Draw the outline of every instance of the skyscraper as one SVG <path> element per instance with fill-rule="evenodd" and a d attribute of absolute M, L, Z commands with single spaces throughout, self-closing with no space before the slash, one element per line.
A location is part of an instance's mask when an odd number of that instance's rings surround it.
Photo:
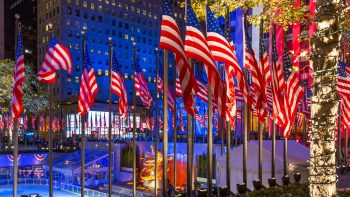
<path fill-rule="evenodd" d="M 154 94 L 156 77 L 154 49 L 158 47 L 161 15 L 161 0 L 155 0 L 148 1 L 144 0 L 124 0 L 120 1 L 112 0 L 38 0 L 38 39 L 38 65 L 42 65 L 42 60 L 50 40 L 46 27 L 50 21 L 54 24 L 53 32 L 60 42 L 69 48 L 73 59 L 73 74 L 70 76 L 65 73 L 59 73 L 59 84 L 55 84 L 54 91 L 57 100 L 62 104 L 67 104 L 76 103 L 77 96 L 79 93 L 79 82 L 82 70 L 81 47 L 81 32 L 83 29 L 86 33 L 86 44 L 90 53 L 94 68 L 96 72 L 99 89 L 96 99 L 96 103 L 107 103 L 108 97 L 108 62 L 109 58 L 108 37 L 113 37 L 114 47 L 118 60 L 122 65 L 122 69 L 127 87 L 128 93 L 129 103 L 131 103 L 133 87 L 132 85 L 133 67 L 133 47 L 132 43 L 136 42 L 137 50 L 137 54 L 140 58 L 140 64 L 148 82 L 151 90 Z M 179 18 L 179 23 L 183 25 L 183 12 L 178 2 L 173 0 L 173 5 L 177 12 L 176 16 Z M 173 65 L 169 73 L 172 76 L 175 70 Z M 113 95 L 113 101 L 118 100 Z"/>

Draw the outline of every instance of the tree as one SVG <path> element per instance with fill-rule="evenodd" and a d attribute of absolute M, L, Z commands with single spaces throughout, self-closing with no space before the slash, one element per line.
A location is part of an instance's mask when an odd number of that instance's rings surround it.
<path fill-rule="evenodd" d="M 350 8 L 342 6 L 343 0 L 316 0 L 317 6 L 317 11 L 315 19 L 317 23 L 317 32 L 311 41 L 312 54 L 310 64 L 314 71 L 313 92 L 311 111 L 311 120 L 312 125 L 310 135 L 310 196 L 317 197 L 336 196 L 336 178 L 335 151 L 335 127 L 339 104 L 339 97 L 336 88 L 337 65 L 339 55 L 342 30 L 347 29 L 348 32 L 350 28 L 350 19 L 346 20 L 345 13 Z M 217 11 L 218 15 L 224 15 L 225 10 L 228 5 L 230 11 L 234 10 L 239 7 L 244 9 L 256 7 L 258 5 L 262 5 L 264 12 L 260 15 L 249 18 L 251 23 L 258 23 L 260 19 L 267 20 L 269 25 L 272 22 L 281 25 L 286 31 L 289 26 L 295 22 L 311 22 L 313 16 L 307 16 L 305 7 L 302 3 L 298 9 L 294 5 L 295 1 L 287 0 L 191 0 L 198 14 L 203 17 L 204 13 L 203 5 L 207 3 L 212 6 L 213 10 Z"/>
<path fill-rule="evenodd" d="M 339 102 L 339 98 L 336 87 L 337 66 L 340 48 L 341 30 L 341 24 L 343 9 L 342 0 L 317 0 L 317 32 L 311 41 L 312 50 L 311 63 L 314 71 L 313 92 L 314 94 L 312 98 L 311 113 L 312 125 L 310 135 L 310 195 L 323 197 L 336 195 L 336 186 L 335 149 L 335 131 L 336 119 L 338 112 Z"/>
<path fill-rule="evenodd" d="M 23 95 L 24 113 L 28 114 L 29 120 L 31 120 L 32 115 L 37 113 L 45 109 L 48 105 L 48 95 L 45 87 L 42 87 L 39 83 L 33 70 L 31 65 L 25 65 L 25 81 L 23 84 Z M 2 113 L 7 113 L 11 111 L 12 87 L 13 83 L 14 67 L 15 62 L 11 60 L 0 60 L 0 79 L 2 83 L 0 87 L 0 107 Z M 28 122 L 29 129 L 31 129 L 31 121 Z"/>

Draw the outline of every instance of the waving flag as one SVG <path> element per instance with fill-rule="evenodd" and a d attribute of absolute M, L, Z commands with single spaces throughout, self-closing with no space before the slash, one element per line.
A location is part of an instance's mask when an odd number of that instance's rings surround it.
<path fill-rule="evenodd" d="M 137 62 L 135 66 L 135 74 L 134 72 L 135 86 L 136 92 L 138 92 L 143 103 L 146 108 L 148 108 L 153 104 L 153 100 L 148 88 L 146 80 L 142 72 L 139 63 L 140 59 L 138 56 L 137 61 Z"/>
<path fill-rule="evenodd" d="M 53 36 L 50 43 L 50 46 L 47 51 L 44 58 L 43 64 L 37 75 L 39 81 L 45 83 L 55 83 L 56 81 L 56 71 L 61 70 L 66 70 L 70 75 L 72 71 L 72 64 L 71 55 L 68 49 L 62 45 L 58 43 L 55 37 Z"/>
<path fill-rule="evenodd" d="M 272 44 L 272 64 L 273 62 L 272 71 L 272 83 L 273 113 L 273 117 L 276 121 L 278 125 L 283 126 L 285 123 L 285 111 L 282 94 L 285 85 L 284 78 L 283 69 L 278 58 L 276 48 L 276 37 L 277 36 L 273 35 Z"/>
<path fill-rule="evenodd" d="M 350 97 L 350 76 L 347 70 L 347 68 L 349 68 L 343 61 L 339 60 L 338 65 L 338 72 L 337 83 L 337 87 L 338 93 L 342 96 L 346 97 Z"/>
<path fill-rule="evenodd" d="M 114 52 L 113 51 L 112 64 L 112 70 L 111 74 L 112 80 L 111 84 L 112 88 L 112 92 L 118 96 L 119 98 L 118 109 L 119 107 L 119 114 L 124 118 L 126 117 L 128 108 L 128 102 L 126 88 L 124 81 L 123 76 L 121 73 L 121 66 L 118 61 Z"/>
<path fill-rule="evenodd" d="M 181 88 L 181 84 L 179 79 L 177 75 L 176 80 L 176 95 L 179 97 L 183 97 L 182 89 Z"/>
<path fill-rule="evenodd" d="M 303 98 L 304 94 L 304 89 L 301 87 L 299 77 L 299 73 L 296 71 L 291 71 L 292 65 L 292 63 L 286 50 L 284 53 L 284 59 L 285 77 L 287 81 L 285 90 L 284 95 L 285 119 L 286 120 L 284 128 L 283 136 L 287 138 L 289 137 L 295 117 L 300 99 Z"/>
<path fill-rule="evenodd" d="M 180 109 L 179 114 L 179 116 L 180 130 L 183 132 L 185 129 L 183 121 L 183 119 L 182 114 Z"/>
<path fill-rule="evenodd" d="M 16 48 L 16 59 L 14 71 L 14 81 L 12 91 L 12 99 L 11 103 L 12 113 L 13 118 L 16 119 L 19 117 L 22 112 L 23 108 L 23 101 L 22 103 L 23 92 L 22 85 L 25 79 L 24 75 L 25 75 L 24 61 L 24 57 L 22 39 L 22 35 L 20 30 L 19 30 L 17 43 Z"/>
<path fill-rule="evenodd" d="M 304 113 L 305 117 L 309 119 L 310 119 L 311 115 L 311 107 L 310 109 L 311 102 L 312 90 L 309 88 L 307 88 L 306 91 L 306 95 L 303 100 L 302 98 L 301 105 L 301 112 Z"/>
<path fill-rule="evenodd" d="M 176 55 L 176 70 L 179 75 L 181 91 L 183 95 L 184 103 L 185 108 L 189 114 L 194 115 L 193 102 L 193 93 L 199 91 L 197 86 L 196 81 L 192 72 L 183 48 L 184 48 L 179 28 L 174 18 L 174 14 L 172 9 L 168 1 L 169 0 L 163 0 L 163 12 L 161 25 L 160 38 L 160 42 L 159 44 L 160 48 L 166 49 L 172 52 Z"/>
<path fill-rule="evenodd" d="M 296 126 L 299 128 L 301 128 L 303 124 L 304 118 L 304 117 L 303 113 L 299 113 L 301 112 L 297 113 L 296 120 Z"/>
<path fill-rule="evenodd" d="M 196 64 L 194 67 L 195 78 L 196 78 L 199 89 L 199 91 L 195 95 L 203 101 L 207 103 L 208 103 L 208 89 L 206 84 L 207 84 L 203 77 L 203 76 L 200 71 L 198 66 Z"/>
<path fill-rule="evenodd" d="M 90 108 L 94 103 L 95 95 L 96 95 L 98 91 L 96 79 L 94 71 L 92 64 L 90 60 L 89 53 L 87 47 L 85 47 L 83 68 L 81 80 L 80 85 L 80 90 L 78 104 L 78 113 L 82 116 L 86 114 L 90 109 Z"/>
<path fill-rule="evenodd" d="M 185 52 L 188 58 L 192 58 L 198 60 L 203 63 L 208 77 L 208 84 L 213 94 L 213 97 L 216 102 L 218 111 L 221 117 L 225 118 L 226 112 L 226 102 L 227 104 L 226 88 L 220 76 L 220 74 L 217 68 L 213 57 L 210 51 L 206 38 L 201 31 L 201 27 L 193 10 L 190 4 L 189 0 L 187 2 L 187 12 L 186 14 L 187 18 L 185 44 Z"/>
<path fill-rule="evenodd" d="M 255 53 L 251 46 L 249 41 L 248 40 L 248 34 L 246 26 L 245 29 L 244 35 L 245 45 L 245 49 L 244 55 L 245 61 L 245 68 L 250 71 L 252 84 L 251 86 L 254 91 L 250 91 L 252 92 L 252 96 L 255 107 L 254 108 L 258 113 L 259 120 L 263 122 L 265 118 L 266 114 L 265 112 L 266 108 L 266 102 L 265 87 L 264 78 L 262 75 L 262 70 L 264 69 L 260 69 L 257 61 L 255 57 Z"/>
<path fill-rule="evenodd" d="M 196 113 L 195 117 L 198 122 L 199 120 L 199 122 L 203 128 L 204 127 L 206 126 L 204 121 L 201 116 L 197 113 Z"/>
<path fill-rule="evenodd" d="M 214 60 L 225 63 L 225 75 L 227 91 L 226 93 L 228 97 L 229 105 L 226 112 L 226 119 L 231 123 L 231 127 L 234 123 L 236 114 L 236 109 L 235 90 L 234 83 L 233 79 L 235 71 L 240 75 L 237 79 L 241 79 L 245 80 L 245 77 L 239 66 L 238 61 L 236 55 L 234 51 L 233 45 L 234 44 L 230 45 L 228 40 L 224 37 L 224 33 L 220 28 L 218 24 L 217 19 L 215 18 L 213 13 L 207 5 L 207 23 L 208 21 L 207 28 L 208 28 L 207 37 L 209 49 L 210 49 L 213 56 Z"/>
<path fill-rule="evenodd" d="M 174 112 L 175 95 L 174 94 L 169 85 L 168 88 L 168 105 L 172 113 L 173 112 Z M 157 88 L 159 92 L 163 93 L 163 70 L 162 65 L 160 69 L 159 68 L 157 83 Z"/>

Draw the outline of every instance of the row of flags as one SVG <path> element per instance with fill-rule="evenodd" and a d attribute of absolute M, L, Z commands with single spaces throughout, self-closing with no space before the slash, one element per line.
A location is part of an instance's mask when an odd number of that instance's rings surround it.
<path fill-rule="evenodd" d="M 168 0 L 163 0 L 163 11 L 160 35 L 160 47 L 175 54 L 176 68 L 178 75 L 174 94 L 170 88 L 167 91 L 169 96 L 168 101 L 171 111 L 174 111 L 175 95 L 183 98 L 185 108 L 188 114 L 197 116 L 198 112 L 194 103 L 194 95 L 208 103 L 208 90 L 212 91 L 214 111 L 218 112 L 219 116 L 230 122 L 232 127 L 237 115 L 236 102 L 245 102 L 248 108 L 263 122 L 269 113 L 283 129 L 284 136 L 288 137 L 297 112 L 309 113 L 309 104 L 307 99 L 303 99 L 305 93 L 301 85 L 298 72 L 293 70 L 292 62 L 289 57 L 289 53 L 285 50 L 282 56 L 278 54 L 282 50 L 277 49 L 276 42 L 283 43 L 283 35 L 279 27 L 272 37 L 277 37 L 277 41 L 273 38 L 273 43 L 270 64 L 268 55 L 264 48 L 264 43 L 260 42 L 260 50 L 261 58 L 257 60 L 254 51 L 250 45 L 246 26 L 244 29 L 244 67 L 251 75 L 247 78 L 238 62 L 234 45 L 228 33 L 230 29 L 226 29 L 226 35 L 221 29 L 212 11 L 207 6 L 206 34 L 202 33 L 202 28 L 191 6 L 190 1 L 187 1 L 186 18 L 186 29 L 184 43 L 174 16 L 174 13 Z M 71 74 L 72 68 L 72 60 L 68 49 L 60 44 L 53 36 L 46 54 L 42 66 L 37 76 L 41 83 L 56 83 L 56 71 L 64 70 Z M 78 111 L 81 116 L 85 115 L 93 104 L 98 90 L 95 74 L 89 55 L 88 47 L 83 45 L 84 54 L 83 69 L 80 86 L 80 91 L 78 103 Z M 16 53 L 15 81 L 13 92 L 12 109 L 14 117 L 18 117 L 23 108 L 21 99 L 23 95 L 22 86 L 24 79 L 24 64 L 23 47 L 21 41 L 21 32 L 19 31 Z M 112 51 L 112 79 L 110 83 L 113 93 L 119 97 L 119 114 L 125 119 L 128 109 L 128 102 L 126 88 L 115 53 Z M 135 82 L 135 88 L 145 107 L 149 108 L 153 103 L 153 99 L 148 89 L 147 83 L 141 69 L 138 58 L 135 68 L 134 78 Z M 188 58 L 194 59 L 203 65 L 203 69 L 196 65 L 193 73 Z M 161 78 L 163 74 L 160 69 L 157 81 L 157 87 L 160 92 L 164 92 Z M 225 75 L 219 72 L 216 62 L 221 62 L 225 64 Z M 203 77 L 204 71 L 208 77 L 206 82 Z M 183 122 L 181 115 L 179 123 Z"/>

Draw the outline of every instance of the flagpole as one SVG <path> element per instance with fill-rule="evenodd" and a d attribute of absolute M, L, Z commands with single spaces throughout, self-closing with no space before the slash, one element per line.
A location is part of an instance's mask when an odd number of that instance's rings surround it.
<path fill-rule="evenodd" d="M 85 193 L 84 191 L 85 185 L 85 121 L 86 115 L 84 114 L 85 115 L 81 115 L 81 197 L 84 197 Z M 81 31 L 82 39 L 82 65 L 84 64 L 85 40 L 85 31 Z M 83 71 L 84 73 L 84 69 L 83 67 Z M 51 109 L 50 112 L 51 114 Z"/>
<path fill-rule="evenodd" d="M 304 118 L 303 131 L 303 143 L 306 147 L 307 132 L 306 130 L 307 128 L 307 121 L 306 114 L 304 114 Z M 307 84 L 305 83 L 301 83 L 304 85 L 305 89 L 304 91 L 306 92 L 304 96 L 304 105 L 306 110 L 307 108 Z"/>
<path fill-rule="evenodd" d="M 263 158 L 262 160 L 263 154 L 263 130 L 261 122 L 258 119 L 258 123 L 259 141 L 259 166 L 258 170 L 259 174 L 259 180 L 262 185 L 262 166 Z M 261 53 L 262 49 L 263 27 L 263 21 L 261 18 L 260 23 L 260 37 L 259 35 L 260 43 L 260 54 L 259 52 L 260 60 L 264 59 L 263 58 L 263 54 Z M 262 64 L 261 66 L 263 66 Z"/>
<path fill-rule="evenodd" d="M 109 155 L 108 159 L 109 163 L 108 162 L 109 167 L 108 172 L 108 193 L 109 197 L 113 196 L 112 195 L 112 166 L 113 168 L 112 159 L 112 115 L 112 76 L 111 78 L 112 68 L 113 46 L 112 37 L 109 37 L 109 70 L 108 74 L 109 80 L 109 107 L 108 105 L 109 111 L 109 120 L 108 139 L 109 137 L 108 146 L 108 155 Z"/>
<path fill-rule="evenodd" d="M 231 175 L 230 164 L 230 157 L 231 139 L 231 129 L 230 120 L 228 120 L 226 124 L 227 125 L 226 138 L 226 178 L 226 183 L 228 190 L 226 195 L 229 196 L 231 196 L 231 178 L 230 173 Z M 231 30 L 230 24 L 230 20 L 229 9 L 230 8 L 226 7 L 226 37 L 230 39 L 230 28 Z M 226 73 L 227 78 L 228 77 L 228 73 Z M 232 79 L 225 79 L 228 80 L 234 80 Z M 238 121 L 235 121 L 235 125 L 236 123 Z M 236 102 L 235 100 L 234 102 Z M 232 106 L 232 103 L 231 104 Z M 237 105 L 236 106 L 237 108 Z"/>
<path fill-rule="evenodd" d="M 133 197 L 136 197 L 136 93 L 135 80 L 135 76 L 134 78 L 134 83 L 133 100 L 133 153 L 133 171 L 132 175 L 133 179 Z M 137 49 L 135 41 L 134 43 L 133 41 L 134 59 L 134 72 L 136 69 L 136 51 Z"/>
<path fill-rule="evenodd" d="M 49 123 L 49 130 L 48 134 L 49 142 L 49 196 L 52 197 L 53 197 L 53 131 L 52 127 L 53 119 L 53 84 L 49 84 L 49 118 L 50 116 Z M 50 38 L 52 38 L 53 30 L 53 25 L 54 24 L 50 23 L 48 25 L 48 30 Z"/>
<path fill-rule="evenodd" d="M 158 159 L 158 153 L 157 155 L 158 149 L 159 131 L 159 113 L 158 96 L 158 92 L 157 83 L 156 86 L 156 99 L 155 103 L 156 107 L 156 112 L 154 124 L 155 124 L 155 145 L 155 174 L 154 172 L 155 180 L 155 196 L 157 197 L 158 195 L 157 180 L 158 182 L 158 167 L 157 163 Z M 158 83 L 159 73 L 159 55 L 158 48 L 155 48 L 156 64 L 156 80 Z"/>
<path fill-rule="evenodd" d="M 212 179 L 213 175 L 212 166 L 213 157 L 212 153 L 213 139 L 212 132 L 213 128 L 212 121 L 213 116 L 213 111 L 212 106 L 213 108 L 212 99 L 212 91 L 210 86 L 212 85 L 208 84 L 208 108 L 208 130 L 207 141 L 208 145 L 207 150 L 207 158 L 208 156 L 207 165 L 207 180 L 208 196 L 211 197 L 212 195 Z M 206 8 L 204 8 L 205 18 L 205 34 L 207 31 L 207 12 Z M 223 136 L 221 133 L 221 138 L 223 138 Z M 220 131 L 223 132 L 223 130 Z"/>
<path fill-rule="evenodd" d="M 289 184 L 288 169 L 288 138 L 284 136 L 284 163 L 283 161 L 284 169 L 284 175 L 283 179 L 284 178 L 283 182 L 285 183 L 282 183 L 287 185 Z M 284 36 L 284 50 L 286 50 L 286 36 Z"/>
<path fill-rule="evenodd" d="M 14 133 L 13 139 L 14 143 L 13 156 L 14 160 L 13 161 L 13 196 L 16 197 L 17 197 L 18 181 L 18 117 L 13 119 L 14 120 L 14 124 L 13 135 Z M 19 21 L 20 16 L 19 14 L 15 14 L 15 49 L 14 47 L 15 51 L 17 49 L 17 45 L 19 29 L 20 22 Z"/>
<path fill-rule="evenodd" d="M 174 113 L 173 111 L 174 121 L 173 119 L 174 123 L 173 138 L 174 148 L 173 146 L 174 156 L 174 189 L 176 193 L 176 185 L 177 177 L 176 175 L 177 169 L 176 165 L 177 161 L 177 128 L 176 108 L 177 106 L 176 101 L 177 97 L 176 92 L 176 67 L 175 65 L 174 84 Z"/>
<path fill-rule="evenodd" d="M 247 187 L 247 144 L 248 132 L 248 128 L 249 114 L 248 107 L 246 102 L 244 102 L 244 123 L 243 142 L 243 182 L 246 189 Z M 245 29 L 246 16 L 246 12 L 244 13 L 243 22 L 243 26 Z M 243 51 L 243 61 L 245 65 L 245 54 Z M 245 39 L 245 34 L 243 30 L 243 37 L 244 37 L 243 42 L 244 44 L 246 37 Z M 247 71 L 248 70 L 244 69 L 244 75 L 247 76 Z"/>
<path fill-rule="evenodd" d="M 193 140 L 194 134 L 194 123 L 193 116 L 188 113 L 187 114 L 187 183 L 186 181 L 187 187 L 187 197 L 192 197 L 192 192 L 193 186 L 192 188 L 193 180 L 192 182 L 193 176 L 193 160 L 194 144 Z M 187 22 L 187 1 L 189 0 L 185 0 L 185 22 Z M 194 68 L 192 64 L 192 60 L 190 59 L 188 59 L 188 63 L 192 66 L 192 71 Z M 195 98 L 194 101 L 193 105 L 195 106 Z"/>
<path fill-rule="evenodd" d="M 163 152 L 163 187 L 162 192 L 164 197 L 168 197 L 168 191 L 167 187 L 168 181 L 167 171 L 168 149 L 168 102 L 167 104 L 168 98 L 168 91 L 167 93 L 168 87 L 168 57 L 167 50 L 164 49 L 163 52 L 163 102 Z"/>

